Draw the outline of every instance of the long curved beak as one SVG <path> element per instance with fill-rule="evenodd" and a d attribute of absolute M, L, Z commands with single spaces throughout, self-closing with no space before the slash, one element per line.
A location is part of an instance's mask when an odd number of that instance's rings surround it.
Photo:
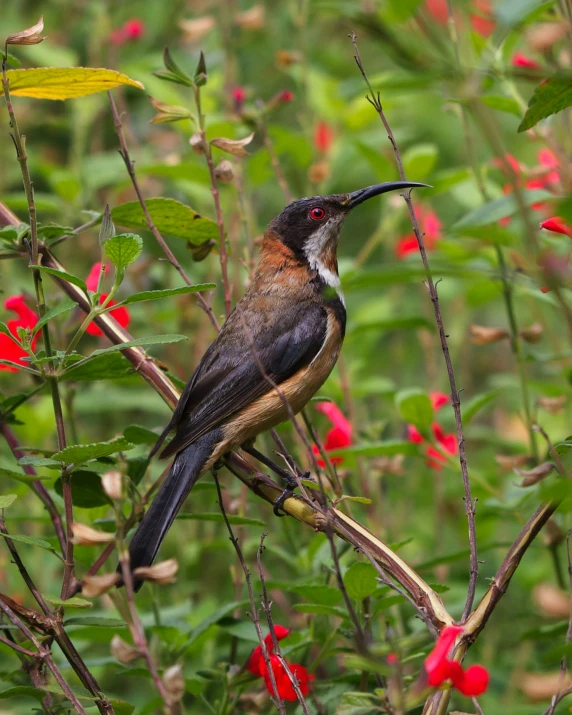
<path fill-rule="evenodd" d="M 423 183 L 399 181 L 387 182 L 367 187 L 356 191 L 349 194 L 348 207 L 350 210 L 365 201 L 371 198 L 387 192 L 397 190 L 409 188 L 422 187 L 432 188 L 431 186 Z"/>

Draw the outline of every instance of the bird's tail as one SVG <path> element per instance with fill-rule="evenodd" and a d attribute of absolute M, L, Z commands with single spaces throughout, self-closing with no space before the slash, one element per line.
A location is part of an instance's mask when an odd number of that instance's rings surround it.
<path fill-rule="evenodd" d="M 144 566 L 150 566 L 153 562 L 162 542 L 190 491 L 204 470 L 204 466 L 213 452 L 213 447 L 221 439 L 217 429 L 202 436 L 202 437 L 178 453 L 167 476 L 161 485 L 155 498 L 131 540 L 129 547 L 131 570 Z M 133 581 L 136 592 L 142 586 L 143 581 Z"/>

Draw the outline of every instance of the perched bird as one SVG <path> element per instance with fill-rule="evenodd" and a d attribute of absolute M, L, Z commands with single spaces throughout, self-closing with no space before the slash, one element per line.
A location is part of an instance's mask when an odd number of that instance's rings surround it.
<path fill-rule="evenodd" d="M 241 448 L 272 468 L 276 467 L 253 447 L 253 440 L 260 433 L 288 419 L 289 413 L 284 401 L 285 397 L 293 413 L 299 412 L 325 381 L 336 363 L 345 333 L 346 310 L 337 269 L 337 243 L 344 220 L 351 210 L 366 200 L 389 191 L 427 185 L 400 181 L 378 184 L 352 193 L 305 198 L 292 202 L 268 226 L 262 243 L 260 259 L 250 286 L 199 363 L 183 392 L 170 421 L 151 452 L 151 456 L 157 452 L 170 432 L 175 431 L 174 437 L 161 453 L 161 459 L 176 456 L 169 472 L 131 541 L 129 549 L 131 568 L 151 565 L 165 536 L 189 492 L 200 476 L 231 450 Z M 290 482 L 276 504 L 276 509 L 293 490 Z"/>

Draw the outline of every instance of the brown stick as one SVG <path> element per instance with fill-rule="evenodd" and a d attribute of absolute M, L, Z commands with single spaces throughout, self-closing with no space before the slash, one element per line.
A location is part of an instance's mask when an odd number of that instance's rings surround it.
<path fill-rule="evenodd" d="M 468 526 L 470 550 L 470 573 L 468 593 L 462 618 L 462 623 L 467 619 L 472 608 L 475 594 L 478 575 L 478 559 L 475 520 L 475 504 L 472 498 L 467 464 L 459 395 L 450 354 L 436 287 L 431 272 L 423 239 L 411 200 L 410 191 L 404 191 L 403 197 L 407 206 L 425 271 L 427 285 L 434 311 L 451 390 L 451 399 L 455 417 L 460 464 L 464 490 L 464 500 Z M 356 62 L 371 94 L 367 98 L 379 115 L 394 151 L 399 174 L 402 181 L 406 180 L 400 152 L 389 124 L 383 111 L 379 94 L 376 96 L 371 86 L 360 57 L 355 32 L 349 35 L 354 48 Z"/>

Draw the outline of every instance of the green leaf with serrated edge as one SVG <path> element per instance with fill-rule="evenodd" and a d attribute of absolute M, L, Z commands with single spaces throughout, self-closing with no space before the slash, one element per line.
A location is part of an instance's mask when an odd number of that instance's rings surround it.
<path fill-rule="evenodd" d="M 79 597 L 72 597 L 66 600 L 60 598 L 55 596 L 44 595 L 45 600 L 57 607 L 61 606 L 71 608 L 93 608 L 93 602 L 87 600 Z"/>
<path fill-rule="evenodd" d="M 52 319 L 79 306 L 76 302 L 70 299 L 71 300 L 65 300 L 53 308 L 43 315 L 32 329 L 31 333 L 32 337 L 46 324 Z"/>
<path fill-rule="evenodd" d="M 0 509 L 3 509 L 8 507 L 17 499 L 17 495 L 13 494 L 9 494 L 7 495 L 3 495 L 5 496 L 0 495 Z"/>
<path fill-rule="evenodd" d="M 534 127 L 539 121 L 560 111 L 572 105 L 572 73 L 568 71 L 559 73 L 552 77 L 545 80 L 537 86 L 529 102 L 528 108 L 517 131 L 520 133 Z"/>
<path fill-rule="evenodd" d="M 42 539 L 25 535 L 17 535 L 11 534 L 7 535 L 0 532 L 0 535 L 15 542 L 23 543 L 32 546 L 38 547 L 50 552 L 63 561 L 63 560 L 59 553 L 46 541 Z"/>
<path fill-rule="evenodd" d="M 346 501 L 354 502 L 366 505 L 372 504 L 372 500 L 366 497 L 358 496 L 343 495 L 336 500 L 336 504 Z"/>
<path fill-rule="evenodd" d="M 429 396 L 422 390 L 418 388 L 408 388 L 397 393 L 395 397 L 395 403 L 404 421 L 415 426 L 421 433 L 427 433 L 430 428 L 433 418 L 434 411 Z"/>
<path fill-rule="evenodd" d="M 36 266 L 37 269 L 54 277 L 75 285 L 83 290 L 87 295 L 87 286 L 85 282 L 78 277 L 60 270 L 59 270 L 44 266 Z"/>
<path fill-rule="evenodd" d="M 128 360 L 121 353 L 115 352 L 107 355 L 104 355 L 85 361 L 82 360 L 80 365 L 71 365 L 62 372 L 60 379 L 62 381 L 90 381 L 120 379 L 134 375 L 136 371 Z"/>
<path fill-rule="evenodd" d="M 391 456 L 401 454 L 408 456 L 414 456 L 419 453 L 419 449 L 417 445 L 411 442 L 402 440 L 389 440 L 370 444 L 356 445 L 346 448 L 328 451 L 328 456 L 367 456 L 371 457 L 378 456 Z"/>
<path fill-rule="evenodd" d="M 513 194 L 509 194 L 482 205 L 471 211 L 453 225 L 452 230 L 456 232 L 462 232 L 465 227 L 483 226 L 492 223 L 496 223 L 501 219 L 518 213 L 519 207 L 516 199 Z M 544 190 L 535 189 L 531 190 L 523 189 L 520 193 L 525 204 L 529 206 L 536 203 L 548 200 L 554 200 L 554 195 Z"/>
<path fill-rule="evenodd" d="M 301 604 L 294 604 L 292 608 L 301 613 L 320 615 L 330 615 L 339 617 L 343 619 L 347 618 L 347 615 L 343 609 L 333 606 L 322 604 L 299 603 Z"/>
<path fill-rule="evenodd" d="M 37 228 L 38 232 L 46 241 L 50 241 L 65 235 L 73 234 L 73 227 L 64 226 L 54 223 L 46 223 L 44 224 L 40 223 Z"/>
<path fill-rule="evenodd" d="M 135 445 L 146 444 L 155 444 L 159 435 L 144 427 L 134 425 L 127 427 L 124 431 L 124 438 Z"/>
<path fill-rule="evenodd" d="M 79 463 L 102 457 L 111 455 L 121 451 L 128 451 L 135 446 L 122 437 L 119 438 L 105 442 L 83 445 L 78 445 L 70 446 L 56 453 L 52 457 L 53 459 L 69 463 Z"/>
<path fill-rule="evenodd" d="M 369 596 L 374 592 L 377 587 L 377 580 L 378 574 L 374 567 L 369 563 L 355 562 L 346 571 L 343 578 L 344 585 L 348 594 L 352 599 L 360 601 Z"/>
<path fill-rule="evenodd" d="M 103 488 L 100 476 L 93 471 L 81 470 L 74 470 L 71 482 L 72 502 L 75 506 L 88 509 L 111 505 L 112 501 L 106 494 Z M 54 489 L 59 496 L 63 497 L 63 487 L 61 477 L 54 484 Z"/>
<path fill-rule="evenodd" d="M 47 477 L 35 475 L 30 475 L 23 473 L 17 472 L 2 468 L 0 468 L 0 478 L 9 478 L 27 484 L 29 484 L 37 480 L 43 480 L 50 479 L 50 477 Z"/>
<path fill-rule="evenodd" d="M 126 624 L 123 620 L 115 618 L 110 618 L 90 615 L 90 616 L 76 616 L 66 619 L 64 625 L 87 626 L 96 626 L 114 628 L 124 627 Z M 65 600 L 64 604 L 68 602 Z"/>
<path fill-rule="evenodd" d="M 188 336 L 173 334 L 166 334 L 168 335 L 152 336 L 145 338 L 141 338 L 124 343 L 113 345 L 107 348 L 99 349 L 92 352 L 85 360 L 91 359 L 101 355 L 117 352 L 131 347 L 152 345 L 159 344 L 168 344 L 188 340 Z M 83 360 L 80 364 L 84 364 Z"/>
<path fill-rule="evenodd" d="M 190 293 L 195 293 L 216 288 L 216 284 L 212 283 L 207 283 L 182 287 L 173 289 L 155 290 L 144 291 L 137 293 L 131 295 L 120 303 L 120 305 L 126 305 L 134 303 L 161 299 L 163 298 Z"/>
<path fill-rule="evenodd" d="M 136 234 L 119 234 L 108 239 L 103 247 L 106 255 L 119 271 L 122 271 L 136 260 L 142 252 L 143 244 L 142 238 Z"/>
<path fill-rule="evenodd" d="M 0 699 L 4 699 L 16 697 L 32 697 L 41 702 L 45 696 L 44 691 L 30 686 L 14 686 L 0 692 Z"/>
<path fill-rule="evenodd" d="M 186 240 L 196 246 L 200 245 L 210 240 L 218 240 L 218 227 L 215 222 L 200 215 L 190 207 L 174 199 L 164 198 L 152 198 L 145 201 L 155 227 L 162 233 Z M 112 217 L 116 224 L 130 228 L 148 230 L 147 221 L 139 203 L 135 201 L 119 205 L 112 209 Z"/>
<path fill-rule="evenodd" d="M 19 224 L 14 226 L 14 225 L 5 226 L 0 229 L 0 239 L 11 241 L 18 241 L 24 236 L 28 234 L 29 230 L 29 225 L 24 223 Z"/>
<path fill-rule="evenodd" d="M 222 514 L 214 512 L 194 513 L 179 513 L 177 519 L 205 521 L 224 523 L 224 519 Z M 228 520 L 231 525 L 244 525 L 266 527 L 266 522 L 257 519 L 239 516 L 237 515 L 227 515 Z"/>

